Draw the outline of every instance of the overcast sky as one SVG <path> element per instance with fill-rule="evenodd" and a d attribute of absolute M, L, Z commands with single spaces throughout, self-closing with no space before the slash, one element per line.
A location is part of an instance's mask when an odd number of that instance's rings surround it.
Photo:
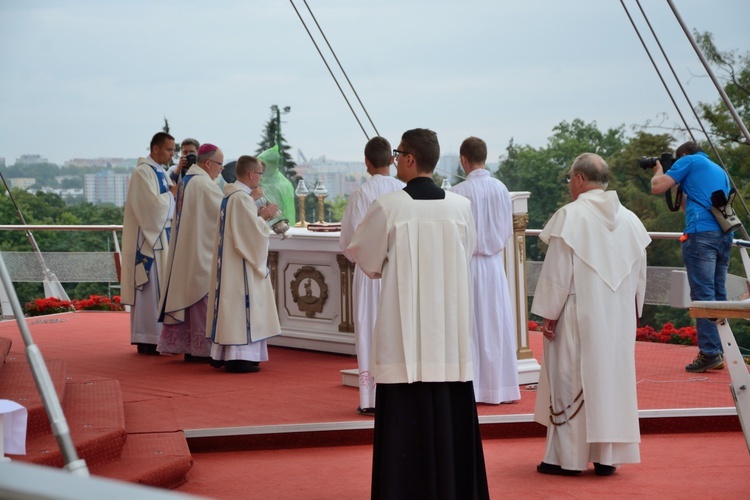
<path fill-rule="evenodd" d="M 58 164 L 72 158 L 145 156 L 151 136 L 160 129 L 166 116 L 177 141 L 189 136 L 219 145 L 228 159 L 254 152 L 273 104 L 292 107 L 281 128 L 289 144 L 309 158 L 323 156 L 337 160 L 361 160 L 365 139 L 288 0 L 196 1 L 0 0 L 0 155 L 11 165 L 21 154 L 39 154 Z M 443 153 L 456 153 L 463 138 L 473 134 L 487 140 L 491 162 L 504 153 L 509 140 L 537 147 L 545 145 L 554 125 L 577 118 L 598 123 L 600 129 L 641 124 L 667 113 L 671 125 L 677 116 L 618 0 L 307 0 L 378 130 L 396 148 L 402 131 L 419 126 L 437 131 Z M 750 51 L 750 2 L 746 0 L 673 0 L 688 28 L 712 32 L 719 48 Z M 693 101 L 718 101 L 718 96 L 665 0 L 640 0 Z M 635 0 L 625 1 L 641 28 L 646 28 Z M 315 28 L 302 0 L 294 0 L 311 28 Z M 357 108 L 369 136 L 375 135 L 361 110 Z"/>

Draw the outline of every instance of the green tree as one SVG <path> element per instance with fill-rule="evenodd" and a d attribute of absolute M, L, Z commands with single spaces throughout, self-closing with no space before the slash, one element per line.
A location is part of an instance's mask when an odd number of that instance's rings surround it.
<path fill-rule="evenodd" d="M 295 170 L 296 164 L 293 160 L 289 152 L 291 148 L 287 143 L 284 137 L 280 132 L 280 113 L 277 105 L 271 105 L 271 115 L 265 125 L 261 138 L 255 153 L 259 154 L 274 146 L 278 141 L 280 150 L 283 154 L 283 169 L 279 166 L 283 174 L 296 186 L 298 181 L 303 178 L 298 176 Z"/>
<path fill-rule="evenodd" d="M 330 208 L 331 222 L 339 222 L 341 221 L 348 202 L 348 195 L 344 197 L 339 196 L 332 201 Z"/>
<path fill-rule="evenodd" d="M 504 155 L 500 159 L 496 177 L 505 183 L 510 191 L 530 191 L 531 197 L 528 228 L 541 228 L 558 208 L 570 201 L 565 181 L 565 176 L 574 159 L 583 152 L 595 152 L 606 159 L 623 149 L 625 143 L 623 126 L 603 132 L 597 128 L 596 122 L 586 123 L 580 119 L 575 119 L 571 122 L 564 121 L 555 126 L 546 146 L 541 148 L 533 148 L 529 146 L 519 146 L 511 139 Z M 527 255 L 534 260 L 542 260 L 544 253 L 537 239 L 531 239 L 527 248 Z"/>
<path fill-rule="evenodd" d="M 61 188 L 66 189 L 82 189 L 84 186 L 84 182 L 81 176 L 75 177 L 67 177 L 62 179 L 60 183 Z"/>
<path fill-rule="evenodd" d="M 713 36 L 710 32 L 700 33 L 696 31 L 694 35 L 697 42 L 709 63 L 719 71 L 717 77 L 724 81 L 723 89 L 740 117 L 745 124 L 750 123 L 750 52 L 740 54 L 737 50 L 721 51 L 714 45 Z M 735 144 L 747 147 L 748 143 L 730 113 L 722 99 L 712 104 L 698 103 L 702 118 L 708 122 L 710 131 L 723 147 L 729 144 Z"/>
<path fill-rule="evenodd" d="M 13 189 L 13 196 L 27 224 L 74 225 L 80 224 L 91 225 L 99 225 L 122 224 L 123 208 L 101 206 L 84 203 L 68 207 L 59 195 L 39 192 L 34 194 L 18 189 Z M 100 232 L 35 231 L 34 235 L 35 241 L 42 252 L 92 252 L 113 251 L 114 245 L 111 232 Z M 24 231 L 1 231 L 0 236 L 0 251 L 12 251 L 31 252 L 32 247 Z M 64 287 L 71 298 L 85 298 L 92 293 L 106 295 L 109 291 L 107 283 L 63 283 Z M 44 295 L 42 283 L 16 283 L 16 290 L 20 300 L 24 303 Z M 2 196 L 0 200 L 0 224 L 20 224 L 17 212 L 9 196 Z"/>

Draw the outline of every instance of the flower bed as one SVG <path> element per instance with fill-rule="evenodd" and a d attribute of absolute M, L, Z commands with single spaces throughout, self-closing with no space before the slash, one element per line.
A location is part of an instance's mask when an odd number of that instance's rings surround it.
<path fill-rule="evenodd" d="M 656 332 L 653 327 L 648 325 L 644 327 L 636 329 L 636 340 L 641 341 L 660 343 L 672 344 L 689 345 L 693 346 L 697 345 L 697 332 L 695 326 L 688 326 L 677 329 L 672 323 L 668 322 L 663 325 L 661 331 Z"/>
<path fill-rule="evenodd" d="M 107 297 L 95 295 L 90 295 L 88 299 L 78 300 L 74 300 L 73 304 L 76 310 L 89 310 L 112 311 L 124 311 L 124 307 L 120 301 L 120 296 L 113 296 L 111 300 Z"/>
<path fill-rule="evenodd" d="M 107 297 L 95 295 L 90 295 L 88 299 L 68 301 L 58 299 L 54 297 L 37 299 L 24 305 L 23 310 L 26 316 L 36 316 L 83 310 L 116 311 L 123 311 L 124 307 L 120 302 L 120 296 L 113 296 L 111 300 Z"/>

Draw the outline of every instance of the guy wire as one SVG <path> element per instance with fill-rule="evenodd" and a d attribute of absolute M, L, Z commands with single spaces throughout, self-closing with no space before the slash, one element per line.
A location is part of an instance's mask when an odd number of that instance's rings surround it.
<path fill-rule="evenodd" d="M 673 96 L 662 75 L 662 74 L 654 60 L 633 19 L 630 14 L 628 9 L 623 0 L 619 0 L 623 7 L 630 22 L 657 74 L 662 84 L 674 106 L 691 138 L 695 141 L 691 131 L 680 109 Z"/>
<path fill-rule="evenodd" d="M 713 143 L 690 99 L 671 63 L 671 62 L 664 49 L 657 34 L 653 28 L 648 17 L 642 7 L 640 0 L 635 0 L 642 14 L 644 19 L 648 26 L 668 66 L 686 101 L 708 142 L 718 159 L 720 164 L 727 170 L 719 153 Z M 687 130 L 694 142 L 695 139 L 689 129 Z"/>
<path fill-rule="evenodd" d="M 746 145 L 750 145 L 750 135 L 744 123 L 737 112 L 723 88 L 718 81 L 705 57 L 687 28 L 681 16 L 671 0 L 666 0 L 669 5 L 682 29 L 705 69 L 725 104 L 733 119 L 744 136 L 746 141 Z M 731 184 L 744 209 L 746 215 L 750 216 L 750 211 L 741 193 L 738 189 L 731 176 L 727 173 Z M 747 231 L 743 224 L 740 228 L 746 240 L 750 238 Z"/>
<path fill-rule="evenodd" d="M 708 142 L 715 154 L 720 164 L 727 174 L 730 182 L 746 213 L 750 215 L 750 212 L 741 194 L 738 190 L 721 157 L 692 104 L 681 82 L 673 68 L 670 61 L 663 48 L 648 18 L 641 5 L 639 0 L 635 0 L 656 42 L 687 102 Z M 664 79 L 640 33 L 623 0 L 620 0 L 620 2 L 654 68 L 682 121 L 686 131 L 694 142 L 697 142 L 681 111 Z M 746 238 L 749 238 L 743 224 L 740 228 Z M 695 51 L 700 51 L 697 47 Z"/>
<path fill-rule="evenodd" d="M 310 14 L 333 56 L 346 79 L 350 87 L 358 101 L 367 118 L 375 131 L 377 136 L 381 136 L 378 131 L 369 114 L 355 89 L 332 47 L 307 2 L 307 0 L 303 0 Z"/>
<path fill-rule="evenodd" d="M 321 51 L 296 6 L 293 0 L 290 1 L 298 17 L 303 25 L 320 56 L 344 99 L 366 138 L 369 139 L 369 137 L 356 113 L 353 108 L 349 100 L 346 96 L 344 92 Z"/>

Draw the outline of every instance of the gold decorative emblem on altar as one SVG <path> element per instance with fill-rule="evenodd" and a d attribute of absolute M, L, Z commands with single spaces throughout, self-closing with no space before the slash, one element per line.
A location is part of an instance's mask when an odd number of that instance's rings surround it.
<path fill-rule="evenodd" d="M 324 275 L 311 266 L 303 266 L 294 273 L 294 278 L 290 284 L 290 288 L 294 302 L 296 303 L 300 311 L 304 312 L 307 317 L 314 317 L 317 313 L 321 313 L 328 297 L 328 288 L 325 282 Z"/>

